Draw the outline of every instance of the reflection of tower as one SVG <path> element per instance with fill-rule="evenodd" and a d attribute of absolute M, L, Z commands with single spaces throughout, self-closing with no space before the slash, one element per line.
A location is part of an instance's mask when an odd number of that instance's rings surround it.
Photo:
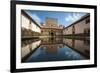
<path fill-rule="evenodd" d="M 56 45 L 47 45 L 46 48 L 46 54 L 57 54 L 57 51 L 58 47 L 57 49 L 58 45 L 54 44 Z"/>
<path fill-rule="evenodd" d="M 49 42 L 54 43 L 52 42 L 56 42 L 55 38 L 51 37 L 50 39 L 49 37 Z"/>
<path fill-rule="evenodd" d="M 42 40 L 41 44 L 43 48 L 45 48 L 46 55 L 47 54 L 57 54 L 57 51 L 58 49 L 63 47 L 62 42 L 62 38 L 49 37 L 49 38 L 42 39 Z"/>

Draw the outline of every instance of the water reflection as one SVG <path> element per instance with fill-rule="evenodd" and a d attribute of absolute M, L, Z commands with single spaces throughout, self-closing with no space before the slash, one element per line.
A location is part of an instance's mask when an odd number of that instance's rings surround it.
<path fill-rule="evenodd" d="M 90 48 L 89 43 L 90 45 L 89 40 L 83 39 L 85 40 L 80 40 L 72 39 L 68 39 L 64 38 L 63 41 L 64 45 L 65 44 L 74 50 L 78 51 L 80 53 L 86 57 L 87 58 L 89 58 L 90 54 L 89 56 L 90 52 Z"/>
<path fill-rule="evenodd" d="M 21 52 L 22 55 L 21 56 L 22 62 L 38 62 L 57 61 L 72 60 L 82 60 L 89 59 L 90 57 L 90 41 L 85 39 L 79 40 L 80 39 L 75 39 L 61 38 L 55 37 L 57 38 L 50 38 L 36 39 L 26 40 L 22 41 L 22 45 Z"/>

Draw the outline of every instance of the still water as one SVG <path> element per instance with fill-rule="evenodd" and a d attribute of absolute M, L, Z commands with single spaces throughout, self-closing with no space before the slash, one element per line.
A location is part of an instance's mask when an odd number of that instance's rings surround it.
<path fill-rule="evenodd" d="M 90 58 L 90 41 L 85 39 L 80 40 L 78 39 L 59 38 L 45 38 L 43 39 L 37 39 L 23 40 L 21 46 L 21 61 L 26 63 L 31 62 L 40 62 L 55 61 L 62 61 L 66 60 L 64 61 L 71 60 L 85 60 Z"/>

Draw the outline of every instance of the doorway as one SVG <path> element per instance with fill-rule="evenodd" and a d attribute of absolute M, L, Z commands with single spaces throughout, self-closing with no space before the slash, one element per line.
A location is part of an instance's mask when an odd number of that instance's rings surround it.
<path fill-rule="evenodd" d="M 54 33 L 52 32 L 49 33 L 50 36 L 54 36 Z"/>

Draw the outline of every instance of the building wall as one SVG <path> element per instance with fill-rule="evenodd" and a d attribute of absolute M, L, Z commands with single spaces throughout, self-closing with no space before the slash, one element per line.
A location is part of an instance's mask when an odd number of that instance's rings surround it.
<path fill-rule="evenodd" d="M 88 34 L 89 36 L 90 32 L 90 16 L 89 16 L 85 18 L 82 18 L 82 21 L 81 18 L 78 22 L 77 20 L 76 23 L 74 23 L 67 27 L 63 29 L 63 35 L 75 35 L 73 34 L 77 35 L 84 34 Z"/>
<path fill-rule="evenodd" d="M 41 33 L 41 31 L 40 26 L 39 28 L 36 24 L 32 23 L 32 29 L 33 31 Z"/>
<path fill-rule="evenodd" d="M 89 17 L 76 24 L 75 25 L 75 34 L 76 34 L 85 33 L 83 32 L 87 29 L 90 29 L 90 23 L 86 23 L 86 20 L 90 18 Z"/>
<path fill-rule="evenodd" d="M 41 30 L 41 34 L 44 35 L 49 35 L 49 30 L 47 29 L 42 28 Z"/>
<path fill-rule="evenodd" d="M 34 22 L 33 21 L 30 17 L 31 16 L 29 16 L 24 12 L 22 12 L 21 15 L 21 33 L 23 39 L 23 37 L 27 38 L 25 37 L 30 37 L 40 35 L 41 31 L 41 28 L 38 26 L 39 25 Z"/>
<path fill-rule="evenodd" d="M 72 27 L 70 27 L 63 30 L 63 35 L 72 34 Z"/>
<path fill-rule="evenodd" d="M 29 29 L 29 24 L 30 20 L 22 14 L 21 17 L 21 23 L 22 21 L 21 26 L 24 28 Z"/>
<path fill-rule="evenodd" d="M 57 29 L 53 28 L 55 29 L 49 28 L 42 28 L 41 31 L 41 35 L 48 36 L 54 35 L 52 36 L 64 35 L 62 33 L 62 29 Z"/>
<path fill-rule="evenodd" d="M 32 31 L 39 32 L 40 34 L 41 30 L 40 27 L 38 27 L 35 23 L 31 22 L 33 21 L 27 18 L 27 17 L 22 14 L 21 17 L 22 15 L 22 27 L 26 28 L 27 29 L 31 29 Z"/>

